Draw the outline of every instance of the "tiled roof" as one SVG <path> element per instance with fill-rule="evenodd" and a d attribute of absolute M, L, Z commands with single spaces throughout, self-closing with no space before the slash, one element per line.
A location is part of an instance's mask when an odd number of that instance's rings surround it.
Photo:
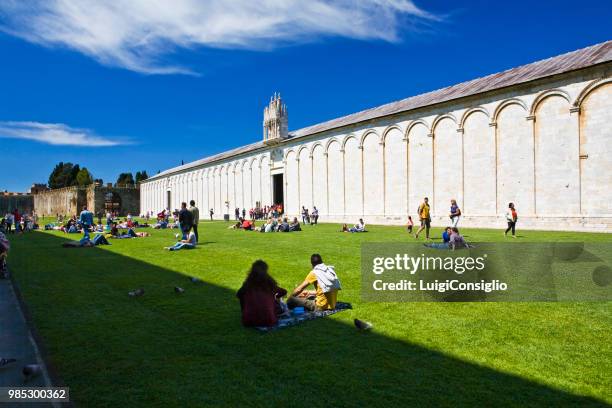
<path fill-rule="evenodd" d="M 497 73 L 405 99 L 376 107 L 290 132 L 287 141 L 366 121 L 416 109 L 490 91 L 504 88 L 559 74 L 568 72 L 607 62 L 612 61 L 612 40 L 599 44 Z M 191 168 L 256 150 L 265 146 L 262 142 L 258 142 L 212 156 L 164 171 L 151 178 L 152 179 Z"/>

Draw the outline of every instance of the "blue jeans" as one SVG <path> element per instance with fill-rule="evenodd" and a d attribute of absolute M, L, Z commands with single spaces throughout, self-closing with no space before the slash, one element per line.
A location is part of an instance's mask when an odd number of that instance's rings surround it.
<path fill-rule="evenodd" d="M 94 244 L 95 245 L 110 245 L 110 244 L 103 234 L 97 234 L 92 241 Z"/>
<path fill-rule="evenodd" d="M 429 244 L 426 244 L 425 246 L 430 248 L 437 249 L 450 249 L 450 247 L 449 243 L 433 243 Z"/>
<path fill-rule="evenodd" d="M 89 225 L 84 225 L 86 224 L 82 225 L 83 230 L 84 238 L 90 239 Z"/>
<path fill-rule="evenodd" d="M 178 242 L 168 249 L 171 251 L 176 251 L 182 249 L 191 249 L 195 248 L 195 245 L 190 243 L 189 243 Z"/>

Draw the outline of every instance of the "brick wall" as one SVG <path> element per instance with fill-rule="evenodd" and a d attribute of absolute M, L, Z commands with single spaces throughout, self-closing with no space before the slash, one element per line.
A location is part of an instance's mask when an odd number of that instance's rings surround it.
<path fill-rule="evenodd" d="M 7 212 L 12 211 L 16 208 L 18 209 L 20 213 L 31 213 L 34 207 L 33 195 L 0 195 L 0 218 L 2 218 Z"/>
<path fill-rule="evenodd" d="M 36 211 L 39 215 L 50 215 L 55 216 L 58 214 L 69 215 L 78 214 L 85 204 L 93 213 L 105 212 L 106 208 L 106 198 L 108 194 L 112 194 L 115 202 L 119 203 L 117 209 L 122 216 L 128 213 L 138 214 L 139 208 L 139 189 L 134 187 L 104 187 L 91 185 L 86 187 L 69 187 L 41 192 L 34 195 L 33 204 Z"/>

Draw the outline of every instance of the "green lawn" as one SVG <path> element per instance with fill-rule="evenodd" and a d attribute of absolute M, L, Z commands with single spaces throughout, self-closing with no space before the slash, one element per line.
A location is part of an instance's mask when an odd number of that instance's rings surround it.
<path fill-rule="evenodd" d="M 175 230 L 154 231 L 151 238 L 112 241 L 112 246 L 83 249 L 62 249 L 59 244 L 68 237 L 60 233 L 38 232 L 13 238 L 9 263 L 48 352 L 49 360 L 71 390 L 71 397 L 79 406 L 289 406 L 293 407 L 346 406 L 517 406 L 606 405 L 612 403 L 612 303 L 363 303 L 360 298 L 360 242 L 412 241 L 403 228 L 371 226 L 368 234 L 341 234 L 337 225 L 306 226 L 302 233 L 265 234 L 228 230 L 223 222 L 200 223 L 202 245 L 195 250 L 170 253 L 161 248 L 173 243 Z M 251 263 L 258 258 L 266 260 L 280 285 L 291 290 L 309 272 L 309 255 L 319 251 L 327 263 L 335 265 L 344 286 L 339 299 L 353 303 L 354 309 L 288 329 L 265 334 L 241 327 L 236 293 Z M 589 241 L 612 242 L 612 235 L 520 231 L 518 241 Z M 462 230 L 473 241 L 489 242 L 504 240 L 501 230 Z M 376 328 L 370 333 L 357 332 L 351 322 L 356 317 L 371 321 Z M 142 286 L 147 293 L 141 298 L 128 298 L 127 291 Z M 186 276 L 199 276 L 205 284 L 193 285 Z M 183 296 L 173 294 L 175 284 L 187 289 Z"/>

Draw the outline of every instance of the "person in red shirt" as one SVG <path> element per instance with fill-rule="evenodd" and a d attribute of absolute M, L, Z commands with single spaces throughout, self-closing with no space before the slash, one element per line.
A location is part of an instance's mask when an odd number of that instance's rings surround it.
<path fill-rule="evenodd" d="M 14 220 L 15 230 L 17 233 L 21 232 L 21 222 L 22 218 L 17 208 L 16 207 L 13 213 Z"/>
<path fill-rule="evenodd" d="M 253 222 L 245 219 L 244 221 L 243 219 L 242 226 L 241 224 L 242 229 L 250 231 L 253 230 Z"/>
<path fill-rule="evenodd" d="M 242 314 L 242 325 L 249 327 L 270 327 L 276 325 L 278 321 L 278 315 L 283 313 L 279 300 L 287 294 L 287 290 L 279 287 L 276 282 L 268 273 L 268 265 L 262 260 L 257 260 L 253 264 L 249 273 L 241 288 L 238 291 L 236 296 L 239 297 Z"/>

